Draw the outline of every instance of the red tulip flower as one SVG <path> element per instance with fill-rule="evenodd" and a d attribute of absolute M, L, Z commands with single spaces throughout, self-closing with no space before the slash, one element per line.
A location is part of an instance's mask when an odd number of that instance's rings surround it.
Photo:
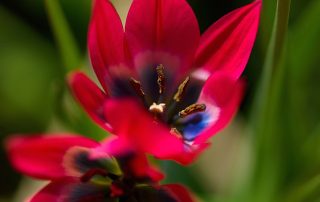
<path fill-rule="evenodd" d="M 185 0 L 133 0 L 124 27 L 113 5 L 107 0 L 95 0 L 93 14 L 90 24 L 88 38 L 88 44 L 92 65 L 103 89 L 101 90 L 83 74 L 78 72 L 71 75 L 70 83 L 75 95 L 92 118 L 104 128 L 119 137 L 111 148 L 120 152 L 128 148 L 143 152 L 150 153 L 159 158 L 175 160 L 183 164 L 191 163 L 197 155 L 208 146 L 207 140 L 227 125 L 239 107 L 243 91 L 243 82 L 239 79 L 246 65 L 254 43 L 258 26 L 262 1 L 258 0 L 231 12 L 216 22 L 201 36 L 196 18 L 192 10 Z"/>
<path fill-rule="evenodd" d="M 193 202 L 192 197 L 185 188 L 177 184 L 159 185 L 158 182 L 163 178 L 163 174 L 149 165 L 147 160 L 144 154 L 130 153 L 124 153 L 120 156 L 112 156 L 105 152 L 101 152 L 100 148 L 105 144 L 109 144 L 108 141 L 101 144 L 92 140 L 83 137 L 71 135 L 62 135 L 54 136 L 36 137 L 14 137 L 8 140 L 6 144 L 10 159 L 15 168 L 23 173 L 33 177 L 52 181 L 30 199 L 31 202 L 100 202 L 108 201 L 142 202 L 148 202 L 152 201 L 157 202 L 167 201 L 180 202 Z"/>

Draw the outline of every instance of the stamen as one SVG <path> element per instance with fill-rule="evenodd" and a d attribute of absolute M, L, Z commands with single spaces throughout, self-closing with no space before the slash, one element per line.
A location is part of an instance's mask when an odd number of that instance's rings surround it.
<path fill-rule="evenodd" d="M 179 116 L 182 118 L 183 118 L 191 114 L 193 114 L 197 112 L 201 112 L 205 111 L 206 107 L 206 105 L 204 104 L 193 104 L 189 106 L 183 110 L 179 112 Z"/>
<path fill-rule="evenodd" d="M 177 128 L 171 128 L 170 132 L 173 136 L 174 135 L 180 139 L 183 139 L 183 136 Z"/>
<path fill-rule="evenodd" d="M 159 94 L 162 94 L 164 92 L 165 86 L 165 80 L 164 67 L 161 63 L 160 65 L 158 65 L 156 69 L 158 77 L 157 81 L 159 88 Z"/>
<path fill-rule="evenodd" d="M 130 83 L 133 87 L 136 92 L 139 96 L 144 97 L 145 95 L 144 91 L 142 89 L 140 81 L 137 80 L 131 77 L 130 79 Z"/>
<path fill-rule="evenodd" d="M 163 113 L 166 106 L 166 105 L 167 104 L 163 103 L 158 104 L 154 103 L 149 107 L 149 111 L 153 113 L 158 114 Z"/>
<path fill-rule="evenodd" d="M 174 100 L 177 102 L 180 102 L 182 98 L 184 92 L 187 85 L 190 80 L 190 79 L 189 75 L 187 78 L 186 76 L 186 79 L 180 84 L 176 93 L 174 96 Z"/>

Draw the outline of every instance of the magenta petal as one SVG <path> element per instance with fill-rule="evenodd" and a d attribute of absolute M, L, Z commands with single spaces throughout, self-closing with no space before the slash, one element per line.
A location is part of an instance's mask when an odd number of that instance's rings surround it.
<path fill-rule="evenodd" d="M 117 200 L 114 198 L 110 198 L 109 195 L 108 187 L 104 186 L 100 186 L 93 183 L 80 183 L 79 179 L 73 178 L 64 178 L 62 179 L 56 180 L 50 183 L 34 196 L 31 200 L 31 202 L 98 202 L 113 201 Z"/>
<path fill-rule="evenodd" d="M 116 72 L 111 71 L 119 71 L 120 67 L 124 67 L 127 62 L 125 54 L 125 50 L 124 33 L 123 26 L 120 18 L 115 9 L 109 0 L 95 0 L 92 19 L 89 26 L 88 39 L 88 46 L 92 64 L 96 74 L 100 82 L 105 90 L 107 91 L 107 82 L 111 82 L 110 74 L 115 74 Z"/>
<path fill-rule="evenodd" d="M 218 73 L 216 73 L 208 79 L 204 86 L 198 102 L 206 104 L 208 113 L 211 113 L 211 122 L 207 128 L 202 132 L 198 136 L 195 141 L 195 144 L 203 143 L 209 138 L 225 127 L 230 121 L 238 109 L 240 105 L 241 100 L 243 96 L 244 88 L 244 82 L 241 80 L 236 80 L 229 75 Z"/>
<path fill-rule="evenodd" d="M 152 181 L 157 182 L 158 182 L 164 178 L 164 174 L 161 173 L 157 168 L 150 165 L 145 155 L 146 154 L 141 153 L 140 154 L 136 154 L 134 158 L 131 161 L 129 165 L 131 171 L 134 172 L 135 177 L 139 178 L 143 178 L 147 177 L 151 179 Z"/>
<path fill-rule="evenodd" d="M 136 152 L 135 147 L 135 145 L 134 145 L 129 142 L 128 142 L 126 138 L 121 138 L 113 136 L 109 138 L 103 143 L 102 142 L 101 146 L 94 149 L 94 153 L 100 154 L 105 153 L 109 154 L 111 156 L 125 156 L 129 153 L 134 153 Z"/>
<path fill-rule="evenodd" d="M 188 165 L 195 161 L 199 155 L 207 149 L 211 144 L 209 143 L 195 143 L 191 146 L 188 147 L 190 148 L 184 148 L 187 149 L 187 153 L 186 151 L 183 155 L 180 154 L 175 158 L 179 159 L 178 162 L 183 165 Z"/>
<path fill-rule="evenodd" d="M 71 178 L 63 178 L 65 179 L 58 180 L 50 183 L 41 190 L 36 194 L 34 195 L 30 201 L 31 202 L 55 202 L 59 201 L 64 202 L 63 197 L 63 196 L 70 186 L 77 183 L 76 180 L 75 180 Z"/>
<path fill-rule="evenodd" d="M 191 8 L 185 0 L 134 0 L 129 11 L 126 24 L 126 34 L 128 41 L 128 45 L 135 60 L 135 64 L 137 68 L 145 67 L 149 67 L 150 65 L 161 64 L 171 69 L 179 68 L 180 75 L 187 71 L 194 56 L 195 51 L 198 45 L 200 34 L 197 20 Z M 177 63 L 173 62 L 173 58 L 168 59 L 168 56 L 173 56 L 178 58 Z M 149 59 L 150 63 L 147 62 Z"/>
<path fill-rule="evenodd" d="M 32 177 L 43 179 L 57 179 L 65 176 L 65 170 L 63 166 L 63 158 L 67 150 L 74 146 L 79 146 L 86 147 L 90 148 L 98 146 L 98 143 L 85 137 L 68 135 L 55 135 L 51 136 L 41 136 L 29 137 L 17 136 L 9 138 L 6 142 L 6 147 L 11 161 L 14 167 L 21 172 Z"/>
<path fill-rule="evenodd" d="M 106 116 L 114 130 L 114 133 L 119 136 L 121 141 L 117 141 L 119 145 L 132 145 L 136 150 L 148 152 L 157 156 L 161 156 L 170 154 L 180 152 L 182 148 L 182 141 L 176 137 L 170 134 L 168 129 L 161 124 L 155 122 L 152 117 L 141 108 L 139 104 L 133 101 L 129 100 L 111 100 L 111 99 L 106 102 L 105 108 L 105 112 Z M 170 148 L 166 148 L 162 145 L 170 145 Z"/>
<path fill-rule="evenodd" d="M 165 184 L 167 185 L 162 185 L 161 188 L 172 194 L 178 201 L 176 202 L 194 202 L 196 201 L 188 189 L 181 185 L 177 184 Z"/>
<path fill-rule="evenodd" d="M 200 45 L 197 51 L 196 58 L 196 66 L 204 69 L 210 72 L 221 70 L 226 72 L 235 78 L 239 78 L 243 71 L 248 61 L 256 36 L 259 22 L 261 6 L 262 4 L 261 0 L 257 0 L 250 4 L 235 10 L 223 17 L 214 24 L 205 32 L 200 41 Z"/>
<path fill-rule="evenodd" d="M 104 117 L 104 113 L 103 110 L 104 103 L 108 97 L 101 89 L 84 74 L 80 72 L 75 72 L 70 75 L 69 80 L 69 85 L 74 95 L 92 119 L 102 127 L 108 131 L 112 130 L 107 122 Z"/>
<path fill-rule="evenodd" d="M 156 157 L 162 159 L 174 160 L 182 164 L 190 164 L 195 157 L 207 145 L 201 145 L 193 150 L 189 149 L 180 138 L 170 133 L 170 130 L 160 123 L 157 123 L 150 114 L 145 111 L 139 104 L 130 100 L 107 100 L 105 108 L 106 117 L 113 128 L 115 134 L 119 136 L 106 146 L 106 151 L 116 155 L 119 153 L 133 151 L 150 153 Z"/>

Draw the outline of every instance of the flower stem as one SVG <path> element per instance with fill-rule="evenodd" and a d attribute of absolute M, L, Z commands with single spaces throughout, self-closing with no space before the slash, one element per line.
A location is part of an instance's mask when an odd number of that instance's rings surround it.
<path fill-rule="evenodd" d="M 261 105 L 265 105 L 262 100 L 267 100 L 263 98 L 265 98 L 269 93 L 271 89 L 272 81 L 277 73 L 281 71 L 279 66 L 284 53 L 286 43 L 288 26 L 289 17 L 291 0 L 277 0 L 277 9 L 275 18 L 274 25 L 266 57 L 261 80 L 260 87 L 256 102 L 255 104 Z M 261 109 L 259 106 L 257 109 Z"/>
<path fill-rule="evenodd" d="M 267 53 L 260 85 L 258 89 L 251 116 L 251 123 L 253 127 L 254 148 L 254 163 L 252 173 L 252 179 L 250 179 L 248 199 L 245 201 L 255 201 L 264 202 L 275 201 L 275 197 L 281 178 L 283 156 L 281 156 L 282 140 L 281 133 L 283 129 L 283 110 L 281 105 L 284 93 L 283 90 L 286 67 L 285 61 L 287 34 L 291 0 L 278 0 L 275 19 L 272 34 Z"/>
<path fill-rule="evenodd" d="M 61 7 L 58 0 L 46 0 L 45 2 L 49 19 L 55 38 L 60 50 L 61 57 L 67 72 L 76 68 L 80 65 L 80 53 L 73 35 L 69 26 L 62 11 Z"/>

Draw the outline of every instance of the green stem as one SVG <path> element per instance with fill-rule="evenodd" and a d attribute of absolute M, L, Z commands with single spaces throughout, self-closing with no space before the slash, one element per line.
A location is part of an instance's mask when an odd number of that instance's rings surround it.
<path fill-rule="evenodd" d="M 73 35 L 69 26 L 66 20 L 61 7 L 58 0 L 46 0 L 45 2 L 50 23 L 57 43 L 59 47 L 62 60 L 66 69 L 66 72 L 70 71 L 76 68 L 80 65 L 80 53 Z"/>
<path fill-rule="evenodd" d="M 283 89 L 285 73 L 285 58 L 286 44 L 290 6 L 291 0 L 278 0 L 276 14 L 272 33 L 270 43 L 268 48 L 261 81 L 252 111 L 251 123 L 253 124 L 254 142 L 254 150 L 255 159 L 249 193 L 249 199 L 246 201 L 256 201 L 263 202 L 274 201 L 275 193 L 280 180 L 282 159 L 281 152 L 281 123 L 279 126 L 279 123 L 283 117 L 281 113 L 281 101 L 283 94 Z"/>
<path fill-rule="evenodd" d="M 77 46 L 76 41 L 72 33 L 59 2 L 59 0 L 45 0 L 45 4 L 47 11 L 47 13 L 53 34 L 54 34 L 55 40 L 59 50 L 64 67 L 63 78 L 70 71 L 75 70 L 73 69 L 78 68 L 81 62 L 80 59 L 80 54 L 79 49 Z M 70 118 L 65 108 L 63 101 L 67 93 L 65 85 L 62 84 L 60 79 L 57 85 L 57 96 L 56 105 L 57 103 L 56 110 L 56 115 L 59 121 L 65 126 L 70 127 Z"/>
<path fill-rule="evenodd" d="M 306 182 L 302 183 L 301 183 L 293 189 L 289 193 L 286 198 L 283 199 L 283 201 L 288 202 L 295 202 L 308 201 L 312 201 L 316 200 L 311 196 L 316 196 L 318 200 L 318 194 L 320 190 L 320 175 L 318 175 Z"/>
<path fill-rule="evenodd" d="M 277 8 L 275 20 L 270 42 L 268 48 L 264 66 L 263 71 L 262 78 L 258 95 L 258 99 L 255 104 L 257 104 L 260 106 L 265 105 L 266 96 L 268 96 L 270 90 L 273 77 L 277 70 L 277 66 L 279 66 L 283 53 L 286 42 L 288 26 L 288 24 L 290 9 L 291 0 L 277 0 Z M 257 109 L 262 109 L 259 107 L 257 107 Z"/>

